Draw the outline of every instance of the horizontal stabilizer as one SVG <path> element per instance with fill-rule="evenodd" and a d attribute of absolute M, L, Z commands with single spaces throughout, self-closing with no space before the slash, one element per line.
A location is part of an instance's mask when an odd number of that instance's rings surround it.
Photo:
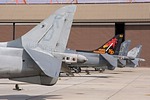
<path fill-rule="evenodd" d="M 130 61 L 135 65 L 132 67 L 138 67 L 139 66 L 139 62 L 136 58 L 135 60 Z"/>
<path fill-rule="evenodd" d="M 146 61 L 146 60 L 142 58 L 138 58 L 140 62 L 141 61 Z"/>
<path fill-rule="evenodd" d="M 145 61 L 145 59 L 139 58 L 135 58 L 135 60 L 127 60 L 127 66 L 130 67 L 138 67 L 139 65 L 139 61 Z"/>
<path fill-rule="evenodd" d="M 107 54 L 101 54 L 102 56 L 111 66 L 116 67 L 117 67 L 117 58 L 113 57 L 113 56 L 106 53 Z"/>
<path fill-rule="evenodd" d="M 34 49 L 36 50 L 28 49 L 27 51 L 31 57 L 36 63 L 37 65 L 38 63 L 38 65 L 45 74 L 50 77 L 58 77 L 59 76 L 60 68 L 61 70 L 62 59 L 59 59 L 55 57 L 49 53 L 41 51 Z"/>
<path fill-rule="evenodd" d="M 126 64 L 126 60 L 123 60 L 119 59 L 118 62 L 118 67 L 124 67 Z"/>
<path fill-rule="evenodd" d="M 134 68 L 139 66 L 139 60 L 137 59 L 133 60 L 127 60 L 127 62 L 126 66 L 131 67 L 133 67 Z"/>
<path fill-rule="evenodd" d="M 116 57 L 120 60 L 135 60 L 135 58 L 134 57 L 124 56 L 120 56 L 120 55 Z"/>

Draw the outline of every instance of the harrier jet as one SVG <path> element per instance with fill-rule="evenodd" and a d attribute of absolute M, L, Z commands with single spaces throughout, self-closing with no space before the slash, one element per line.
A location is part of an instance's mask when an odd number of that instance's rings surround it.
<path fill-rule="evenodd" d="M 104 67 L 105 68 L 106 65 L 109 70 L 114 70 L 116 66 L 117 67 L 117 58 L 111 55 L 118 55 L 119 54 L 120 47 L 123 40 L 123 35 L 122 34 L 117 35 L 110 39 L 109 41 L 106 42 L 105 44 L 100 47 L 94 50 L 91 50 L 91 51 L 84 51 L 84 50 L 67 50 L 65 51 L 66 53 L 76 54 L 81 56 L 82 55 L 82 60 L 83 62 L 81 62 L 81 60 L 80 60 L 80 62 L 72 62 L 72 58 L 70 57 L 70 58 L 68 57 L 63 59 L 63 62 L 66 62 L 67 64 L 66 66 L 68 66 L 80 72 L 81 70 L 80 67 L 93 67 L 93 68 L 103 68 Z M 79 56 L 77 56 L 78 59 L 81 59 L 81 57 L 80 58 L 78 58 Z M 83 56 L 85 59 L 83 60 Z M 70 63 L 67 63 L 67 62 L 70 62 Z M 75 59 L 75 58 L 74 58 Z M 72 63 L 71 62 L 72 62 Z M 76 68 L 76 69 L 75 69 Z M 78 68 L 79 68 L 79 69 Z"/>
<path fill-rule="evenodd" d="M 127 40 L 122 43 L 123 37 L 123 35 L 121 34 L 115 36 L 103 45 L 97 49 L 91 51 L 77 50 L 66 50 L 67 53 L 71 53 L 79 55 L 81 55 L 76 57 L 76 58 L 81 59 L 81 57 L 80 56 L 82 55 L 82 63 L 80 59 L 80 62 L 72 62 L 72 60 L 73 58 L 68 57 L 63 59 L 63 62 L 65 62 L 69 65 L 65 65 L 68 66 L 74 70 L 76 71 L 74 72 L 79 72 L 81 71 L 81 67 L 92 67 L 96 69 L 94 70 L 98 70 L 100 69 L 105 70 L 106 68 L 110 70 L 114 70 L 116 66 L 120 67 L 124 67 L 127 66 L 131 67 L 140 65 L 137 63 L 140 61 L 144 61 L 144 59 L 138 58 L 141 50 L 141 45 L 134 48 L 128 52 L 128 49 L 130 45 L 131 41 L 132 40 Z M 83 60 L 84 57 L 85 60 Z M 62 69 L 64 67 L 63 65 Z M 70 74 L 69 70 L 68 71 Z M 67 67 L 66 68 L 67 70 Z"/>
<path fill-rule="evenodd" d="M 67 6 L 62 8 L 58 10 L 31 30 L 24 35 L 17 39 L 13 41 L 7 42 L 1 42 L 0 45 L 0 78 L 8 78 L 11 80 L 26 82 L 44 85 L 49 85 L 47 86 L 53 85 L 56 83 L 60 72 L 62 62 L 62 58 L 69 54 L 65 53 L 64 53 L 69 36 L 72 23 L 74 14 L 76 9 L 76 5 L 70 5 L 72 6 Z"/>
<path fill-rule="evenodd" d="M 122 67 L 121 68 L 126 66 L 131 67 L 135 67 L 139 66 L 139 61 L 145 61 L 145 59 L 140 58 L 139 59 L 142 48 L 142 45 L 138 45 L 129 51 L 128 51 L 131 41 L 132 40 L 128 40 L 124 41 L 121 45 L 120 50 L 118 57 L 121 59 L 118 59 L 118 67 Z"/>

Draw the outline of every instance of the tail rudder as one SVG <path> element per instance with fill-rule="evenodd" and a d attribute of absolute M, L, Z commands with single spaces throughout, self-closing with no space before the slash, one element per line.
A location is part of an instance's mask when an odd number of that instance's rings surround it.
<path fill-rule="evenodd" d="M 120 47 L 119 55 L 122 56 L 127 56 L 127 54 L 129 49 L 130 43 L 131 45 L 131 40 L 127 40 L 123 42 Z"/>
<path fill-rule="evenodd" d="M 119 54 L 120 46 L 123 41 L 124 34 L 123 36 L 123 34 L 119 34 L 115 36 L 105 43 L 105 44 L 98 48 L 92 51 L 95 53 L 102 54 L 103 54 L 107 53 L 113 55 L 118 55 Z"/>

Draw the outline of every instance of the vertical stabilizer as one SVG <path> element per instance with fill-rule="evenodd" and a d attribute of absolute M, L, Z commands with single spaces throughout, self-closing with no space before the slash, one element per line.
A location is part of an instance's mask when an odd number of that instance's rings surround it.
<path fill-rule="evenodd" d="M 142 45 L 139 45 L 135 47 L 128 52 L 127 56 L 135 58 L 138 58 L 140 55 L 142 47 Z"/>
<path fill-rule="evenodd" d="M 127 56 L 127 54 L 129 49 L 130 43 L 131 45 L 131 40 L 127 40 L 125 41 L 121 44 L 121 45 L 119 53 L 120 56 Z"/>
<path fill-rule="evenodd" d="M 140 57 L 141 49 L 142 51 L 142 45 L 139 45 L 135 47 L 128 52 L 127 56 L 130 57 L 132 57 L 136 60 L 127 60 L 127 66 L 131 67 L 135 67 L 139 66 L 139 61 L 145 61 L 145 59 L 138 58 Z"/>
<path fill-rule="evenodd" d="M 22 41 L 22 45 L 23 47 L 26 51 L 37 64 L 41 69 L 47 76 L 57 78 L 59 75 L 60 70 L 62 61 L 62 57 L 60 56 L 55 56 L 55 54 L 62 52 L 66 49 L 66 47 L 70 32 L 72 24 L 73 18 L 76 8 L 75 4 L 70 6 L 66 6 L 58 10 L 53 14 L 39 24 L 26 34 L 25 35 L 21 37 Z"/>
<path fill-rule="evenodd" d="M 95 53 L 102 54 L 103 54 L 107 53 L 113 55 L 118 55 L 119 54 L 120 46 L 123 40 L 124 35 L 122 34 L 121 34 L 114 36 L 114 37 L 105 43 L 105 44 L 98 48 L 92 51 Z"/>
<path fill-rule="evenodd" d="M 39 24 L 26 34 L 20 38 L 22 38 L 22 44 L 24 48 L 39 48 L 46 51 L 62 51 L 62 52 L 66 49 L 64 49 L 66 46 L 70 31 L 72 25 L 73 17 L 75 10 L 76 9 L 74 5 L 70 5 L 72 6 L 67 6 L 62 8 L 58 10 L 53 14 Z"/>

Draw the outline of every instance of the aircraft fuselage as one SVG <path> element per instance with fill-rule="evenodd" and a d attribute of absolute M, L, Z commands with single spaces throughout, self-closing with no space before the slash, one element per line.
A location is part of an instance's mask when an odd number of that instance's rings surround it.
<path fill-rule="evenodd" d="M 35 63 L 31 58 L 25 51 L 23 48 L 18 48 L 4 47 L 0 47 L 0 65 L 1 63 L 0 68 L 0 78 L 6 78 L 21 77 L 33 76 L 38 74 L 40 70 Z"/>
<path fill-rule="evenodd" d="M 107 65 L 107 64 L 104 58 L 100 55 L 95 53 L 83 52 L 77 52 L 73 50 L 69 50 L 71 51 L 67 51 L 65 52 L 73 53 L 85 56 L 88 60 L 84 63 L 77 63 L 71 64 L 68 66 L 73 66 L 86 67 L 102 67 Z"/>

